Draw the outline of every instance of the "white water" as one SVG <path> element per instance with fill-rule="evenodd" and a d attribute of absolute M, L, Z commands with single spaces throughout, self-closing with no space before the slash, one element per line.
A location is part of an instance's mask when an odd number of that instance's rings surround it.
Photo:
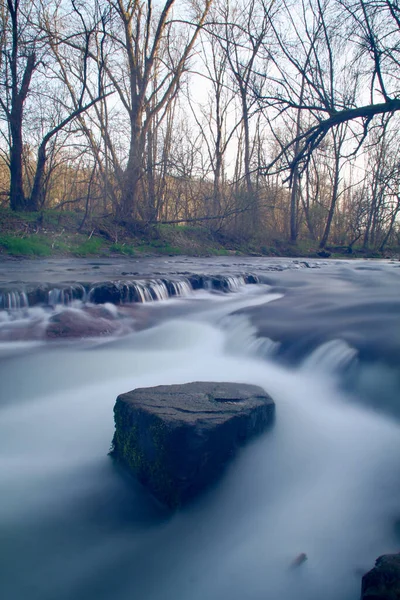
<path fill-rule="evenodd" d="M 232 298 L 219 298 L 193 316 L 166 321 L 151 329 L 101 345 L 45 347 L 17 356 L 11 355 L 0 364 L 3 403 L 0 407 L 0 529 L 4 535 L 0 553 L 0 597 L 6 600 L 131 600 L 322 600 L 355 600 L 359 597 L 361 573 L 371 568 L 378 554 L 398 550 L 392 531 L 400 503 L 399 475 L 400 425 L 351 402 L 337 389 L 334 372 L 316 368 L 328 351 L 323 349 L 298 370 L 289 370 L 257 357 L 254 332 L 243 319 L 226 317 L 233 307 Z M 169 518 L 134 482 L 126 483 L 107 457 L 113 431 L 112 410 L 116 395 L 135 387 L 188 382 L 198 380 L 233 381 L 262 385 L 276 401 L 276 423 L 273 430 L 245 448 L 218 486 L 185 510 Z M 261 297 L 248 292 L 234 299 L 235 307 L 260 303 Z M 296 570 L 288 567 L 300 552 L 305 552 L 309 560 Z M 339 365 L 340 343 L 328 348 Z M 343 360 L 349 359 L 349 347 L 343 346 Z"/>

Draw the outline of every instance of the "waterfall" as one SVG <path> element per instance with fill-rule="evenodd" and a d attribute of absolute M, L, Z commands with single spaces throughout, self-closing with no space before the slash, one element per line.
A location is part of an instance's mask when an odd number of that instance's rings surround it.
<path fill-rule="evenodd" d="M 38 305 L 53 307 L 60 305 L 68 306 L 76 300 L 97 304 L 111 303 L 115 304 L 142 303 L 167 300 L 172 297 L 182 297 L 191 295 L 194 290 L 202 289 L 227 293 L 239 291 L 244 285 L 258 283 L 258 277 L 250 274 L 242 275 L 191 275 L 187 277 L 154 279 L 120 280 L 97 282 L 93 284 L 74 283 L 55 286 L 48 284 L 40 284 L 27 288 L 0 291 L 0 310 L 17 310 Z"/>
<path fill-rule="evenodd" d="M 306 370 L 315 370 L 322 371 L 326 373 L 338 373 L 342 372 L 350 366 L 356 360 L 357 354 L 357 350 L 348 345 L 345 341 L 339 339 L 335 339 L 322 344 L 315 349 L 310 355 L 305 358 L 302 364 L 302 368 Z"/>
<path fill-rule="evenodd" d="M 24 291 L 13 290 L 8 292 L 0 293 L 0 309 L 9 310 L 19 310 L 25 308 L 29 306 L 28 298 L 26 292 Z"/>
<path fill-rule="evenodd" d="M 67 306 L 71 304 L 74 300 L 81 300 L 85 301 L 86 297 L 86 291 L 83 285 L 77 283 L 64 287 L 55 287 L 48 290 L 47 304 L 53 307 L 57 305 L 62 305 Z"/>

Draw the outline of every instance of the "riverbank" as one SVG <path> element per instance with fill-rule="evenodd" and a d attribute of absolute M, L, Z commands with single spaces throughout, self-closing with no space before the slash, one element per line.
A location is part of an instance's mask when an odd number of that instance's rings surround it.
<path fill-rule="evenodd" d="M 374 251 L 367 251 L 361 247 L 329 246 L 323 251 L 318 246 L 318 242 L 310 240 L 301 240 L 294 244 L 284 240 L 274 239 L 269 240 L 260 238 L 246 239 L 227 235 L 210 229 L 204 226 L 174 225 L 157 225 L 145 226 L 133 221 L 118 221 L 111 216 L 84 218 L 84 214 L 75 212 L 48 210 L 37 213 L 18 213 L 5 209 L 0 209 L 0 256 L 27 257 L 124 257 L 173 256 L 183 255 L 197 257 L 243 255 L 255 256 L 321 258 L 376 258 L 399 257 L 400 248 L 386 249 L 384 254 Z"/>

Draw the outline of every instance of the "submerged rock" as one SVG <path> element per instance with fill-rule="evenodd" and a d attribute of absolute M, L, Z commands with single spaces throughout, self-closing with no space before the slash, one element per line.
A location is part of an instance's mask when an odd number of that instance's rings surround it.
<path fill-rule="evenodd" d="M 308 559 L 307 554 L 303 552 L 296 556 L 296 557 L 292 562 L 290 566 L 291 566 L 292 569 L 300 566 L 305 563 Z"/>
<path fill-rule="evenodd" d="M 362 581 L 362 589 L 361 600 L 400 600 L 400 554 L 383 555 L 376 560 L 375 567 L 363 576 Z"/>
<path fill-rule="evenodd" d="M 48 339 L 63 338 L 76 338 L 95 337 L 115 334 L 119 332 L 121 328 L 120 323 L 115 319 L 113 314 L 105 309 L 97 307 L 88 307 L 82 310 L 76 309 L 63 309 L 57 312 L 50 318 L 46 328 L 45 335 Z"/>
<path fill-rule="evenodd" d="M 170 507 L 176 507 L 190 500 L 219 477 L 239 446 L 272 424 L 275 405 L 270 396 L 261 387 L 236 383 L 193 382 L 188 384 L 136 389 L 118 397 L 114 409 L 116 429 L 113 440 L 112 456 L 124 465 L 162 502 Z"/>

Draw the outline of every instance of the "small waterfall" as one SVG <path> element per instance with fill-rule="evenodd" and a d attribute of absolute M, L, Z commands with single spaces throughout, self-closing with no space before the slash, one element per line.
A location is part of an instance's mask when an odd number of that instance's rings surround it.
<path fill-rule="evenodd" d="M 242 275 L 192 275 L 187 279 L 193 290 L 199 289 L 212 290 L 224 292 L 236 292 L 243 286 L 247 284 L 253 284 L 260 283 L 258 276 L 246 273 Z"/>
<path fill-rule="evenodd" d="M 243 276 L 226 276 L 226 279 L 227 287 L 231 292 L 235 292 L 239 290 L 240 288 L 246 284 L 245 280 Z"/>
<path fill-rule="evenodd" d="M 185 280 L 170 281 L 170 292 L 172 296 L 188 296 L 193 293 L 193 289 L 188 279 L 183 279 Z"/>
<path fill-rule="evenodd" d="M 134 282 L 130 281 L 123 282 L 119 282 L 120 286 L 120 297 L 119 302 L 124 303 L 130 303 L 135 302 L 142 303 L 149 302 L 153 300 L 152 296 L 145 282 L 138 281 Z M 92 299 L 89 292 L 89 298 L 93 301 L 97 303 L 102 303 Z"/>
<path fill-rule="evenodd" d="M 154 300 L 165 300 L 169 298 L 169 294 L 166 284 L 161 280 L 149 281 L 148 286 L 149 290 Z"/>
<path fill-rule="evenodd" d="M 23 290 L 21 293 L 20 291 L 20 300 L 21 308 L 24 308 L 29 306 L 27 295 Z"/>
<path fill-rule="evenodd" d="M 86 301 L 86 291 L 83 285 L 77 283 L 77 284 L 59 288 L 55 287 L 48 290 L 48 295 L 47 304 L 50 306 L 62 305 L 67 306 L 71 304 L 75 300 L 79 300 Z"/>
<path fill-rule="evenodd" d="M 353 364 L 357 357 L 357 350 L 348 345 L 345 341 L 339 339 L 335 339 L 322 344 L 315 349 L 302 363 L 302 368 L 306 370 L 311 370 L 322 371 L 326 373 L 333 373 L 342 372 Z"/>
<path fill-rule="evenodd" d="M 0 293 L 0 308 L 6 310 L 18 310 L 29 307 L 28 298 L 26 292 L 24 291 L 13 290 L 8 292 Z"/>
<path fill-rule="evenodd" d="M 156 301 L 162 301 L 175 296 L 181 297 L 191 295 L 194 290 L 202 289 L 229 292 L 237 292 L 242 287 L 248 284 L 258 283 L 258 277 L 247 274 L 234 276 L 191 275 L 188 277 L 176 279 L 166 279 L 130 280 L 96 283 L 89 289 L 88 300 L 93 303 L 100 304 L 107 302 L 116 304 L 137 302 L 142 303 Z"/>
<path fill-rule="evenodd" d="M 280 343 L 265 337 L 259 337 L 257 334 L 257 328 L 251 324 L 250 319 L 245 315 L 229 315 L 221 320 L 220 324 L 226 332 L 226 348 L 229 353 L 235 355 L 242 355 L 263 358 L 270 358 L 276 355 L 279 351 Z"/>
<path fill-rule="evenodd" d="M 64 289 L 54 288 L 48 291 L 48 305 L 53 306 L 57 306 L 55 305 L 62 304 L 62 305 L 66 304 L 65 300 Z"/>
<path fill-rule="evenodd" d="M 143 303 L 147 302 L 151 302 L 153 299 L 152 295 L 151 295 L 150 291 L 144 282 L 138 282 L 134 283 L 131 283 L 131 291 L 133 287 L 133 290 L 137 292 L 139 299 L 138 301 Z"/>
<path fill-rule="evenodd" d="M 17 310 L 38 305 L 53 307 L 61 305 L 68 306 L 75 300 L 97 304 L 112 303 L 110 304 L 141 303 L 166 300 L 172 297 L 182 297 L 191 295 L 194 290 L 202 289 L 227 293 L 236 292 L 246 285 L 260 282 L 258 277 L 252 274 L 234 275 L 201 275 L 193 274 L 186 277 L 154 279 L 128 280 L 121 280 L 101 282 L 89 285 L 80 283 L 62 284 L 54 287 L 48 284 L 39 284 L 35 286 L 31 286 L 26 290 L 5 290 L 0 293 L 0 309 L 7 310 Z"/>

